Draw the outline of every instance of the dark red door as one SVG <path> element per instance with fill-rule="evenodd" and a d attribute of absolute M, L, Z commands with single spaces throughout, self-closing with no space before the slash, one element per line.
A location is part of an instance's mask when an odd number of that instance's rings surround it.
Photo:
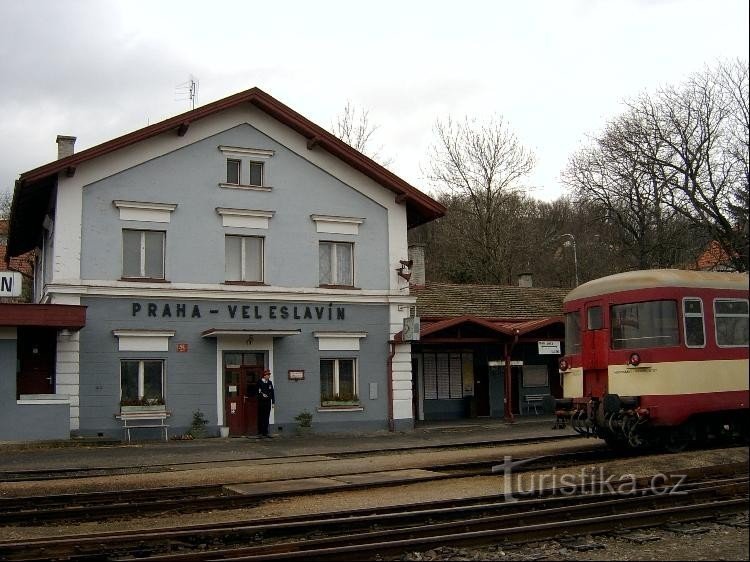
<path fill-rule="evenodd" d="M 257 434 L 257 417 L 258 413 L 257 384 L 262 375 L 263 367 L 263 354 L 233 353 L 226 353 L 224 359 L 224 379 L 225 419 L 231 436 L 253 435 Z"/>

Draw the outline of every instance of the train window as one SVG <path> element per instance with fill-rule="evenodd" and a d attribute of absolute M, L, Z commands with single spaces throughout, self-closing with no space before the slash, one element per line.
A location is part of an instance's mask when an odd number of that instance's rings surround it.
<path fill-rule="evenodd" d="M 603 325 L 602 318 L 602 311 L 601 306 L 593 306 L 587 309 L 587 330 L 597 330 L 602 329 Z"/>
<path fill-rule="evenodd" d="M 581 332 L 580 311 L 576 311 L 565 314 L 565 344 L 566 352 L 572 354 L 579 354 L 581 351 Z"/>
<path fill-rule="evenodd" d="M 611 343 L 612 349 L 634 349 L 675 346 L 679 343 L 677 313 L 677 303 L 673 301 L 651 301 L 649 302 L 633 303 L 612 306 L 610 315 L 611 321 Z"/>
<path fill-rule="evenodd" d="M 716 299 L 714 302 L 714 311 L 716 331 L 716 340 L 718 346 L 727 347 L 747 346 L 749 342 L 748 325 L 748 300 L 742 299 Z"/>
<path fill-rule="evenodd" d="M 697 298 L 685 298 L 683 301 L 683 316 L 685 343 L 687 347 L 705 347 L 705 332 L 702 300 Z"/>

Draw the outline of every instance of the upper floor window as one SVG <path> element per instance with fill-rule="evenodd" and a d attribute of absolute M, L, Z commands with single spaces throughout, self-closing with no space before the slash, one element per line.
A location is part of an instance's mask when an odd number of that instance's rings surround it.
<path fill-rule="evenodd" d="M 165 232 L 161 231 L 139 230 L 123 229 L 123 278 L 164 279 L 164 264 Z"/>
<path fill-rule="evenodd" d="M 749 342 L 748 307 L 748 300 L 744 299 L 716 299 L 714 302 L 714 312 L 716 331 L 716 339 L 717 345 L 724 347 L 747 346 Z"/>
<path fill-rule="evenodd" d="M 234 236 L 226 235 L 225 240 L 225 276 L 227 281 L 254 282 L 263 282 L 263 238 L 252 236 Z"/>
<path fill-rule="evenodd" d="M 241 182 L 241 161 L 234 159 L 227 159 L 227 180 L 226 180 L 228 184 L 239 185 Z"/>
<path fill-rule="evenodd" d="M 688 347 L 705 347 L 705 336 L 704 317 L 702 304 L 702 300 L 698 298 L 685 298 L 683 301 L 683 316 L 685 344 Z"/>
<path fill-rule="evenodd" d="M 249 172 L 249 185 L 254 186 L 263 186 L 263 178 L 264 164 L 261 162 L 248 162 Z"/>
<path fill-rule="evenodd" d="M 269 180 L 269 166 L 274 154 L 273 150 L 266 149 L 220 145 L 218 148 L 225 159 L 227 168 L 226 175 L 226 180 L 219 183 L 219 187 L 266 191 L 270 191 Z"/>
<path fill-rule="evenodd" d="M 319 283 L 323 286 L 327 285 L 340 286 L 353 286 L 353 244 L 345 242 L 320 242 L 319 249 Z"/>

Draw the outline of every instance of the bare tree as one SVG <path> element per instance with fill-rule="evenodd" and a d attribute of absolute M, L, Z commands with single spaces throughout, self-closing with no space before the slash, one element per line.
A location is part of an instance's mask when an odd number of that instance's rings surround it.
<path fill-rule="evenodd" d="M 12 201 L 12 192 L 8 191 L 0 191 L 0 219 L 5 219 L 9 218 L 11 205 Z"/>
<path fill-rule="evenodd" d="M 519 249 L 517 238 L 519 234 L 518 222 L 522 217 L 516 213 L 509 222 L 508 206 L 512 201 L 506 197 L 523 191 L 522 179 L 532 171 L 535 161 L 533 154 L 523 147 L 512 131 L 506 126 L 501 117 L 497 117 L 484 124 L 467 118 L 459 123 L 449 118 L 444 122 L 438 120 L 435 127 L 437 140 L 430 150 L 430 165 L 427 175 L 439 190 L 446 191 L 462 203 L 453 210 L 459 214 L 465 256 L 469 257 L 480 266 L 482 273 L 477 280 L 482 282 L 499 283 L 513 282 L 513 256 Z"/>
<path fill-rule="evenodd" d="M 685 247 L 686 240 L 690 239 L 686 223 L 667 203 L 669 184 L 653 163 L 644 162 L 637 154 L 641 144 L 655 143 L 652 138 L 644 138 L 638 116 L 632 110 L 609 123 L 602 134 L 593 138 L 590 145 L 571 156 L 567 167 L 562 174 L 563 182 L 571 188 L 577 201 L 588 206 L 599 213 L 598 221 L 613 226 L 616 243 L 631 259 L 631 267 L 644 268 L 675 266 L 690 260 L 700 246 Z"/>
<path fill-rule="evenodd" d="M 748 71 L 746 62 L 736 61 L 692 76 L 682 85 L 662 88 L 653 95 L 645 93 L 626 103 L 627 111 L 609 123 L 602 134 L 594 138 L 592 146 L 573 155 L 563 178 L 580 200 L 598 203 L 607 214 L 603 219 L 612 221 L 619 227 L 622 246 L 634 256 L 638 267 L 682 266 L 696 258 L 702 245 L 715 239 L 730 258 L 735 269 L 745 272 L 748 268 L 748 100 Z"/>
<path fill-rule="evenodd" d="M 355 149 L 386 167 L 392 163 L 392 159 L 382 157 L 382 146 L 373 149 L 371 142 L 374 134 L 379 127 L 370 122 L 369 110 L 352 105 L 348 100 L 342 113 L 337 116 L 336 122 L 332 124 L 331 132 L 340 139 Z"/>

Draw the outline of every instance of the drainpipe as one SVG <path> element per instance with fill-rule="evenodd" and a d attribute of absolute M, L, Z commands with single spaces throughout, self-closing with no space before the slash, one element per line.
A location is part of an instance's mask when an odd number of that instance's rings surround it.
<path fill-rule="evenodd" d="M 389 344 L 391 350 L 387 360 L 387 377 L 388 415 L 387 419 L 388 423 L 388 428 L 390 432 L 395 432 L 395 426 L 393 408 L 393 381 L 392 377 L 393 369 L 393 361 L 396 351 L 395 342 L 390 340 Z"/>
<path fill-rule="evenodd" d="M 504 385 L 505 389 L 504 402 L 504 421 L 507 423 L 514 423 L 514 418 L 512 410 L 512 374 L 511 357 L 514 346 L 517 344 L 519 337 L 519 332 L 516 328 L 514 336 L 514 339 L 509 348 L 507 342 L 505 345 L 505 376 Z"/>

